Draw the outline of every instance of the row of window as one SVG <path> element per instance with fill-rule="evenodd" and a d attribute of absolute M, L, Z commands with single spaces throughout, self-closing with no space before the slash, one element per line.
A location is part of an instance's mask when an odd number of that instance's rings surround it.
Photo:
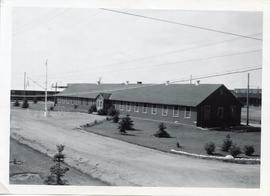
<path fill-rule="evenodd" d="M 56 99 L 58 100 L 58 103 L 65 104 L 75 104 L 80 105 L 78 104 L 83 105 L 85 102 L 85 105 L 87 105 L 95 103 L 95 101 L 90 101 L 92 100 L 77 98 L 79 99 L 75 99 L 61 98 Z"/>
<path fill-rule="evenodd" d="M 141 108 L 141 112 L 147 114 L 149 109 L 152 115 L 157 115 L 157 106 L 156 104 L 152 104 L 151 103 L 151 107 L 149 107 L 150 104 L 148 104 L 144 103 Z M 119 110 L 122 111 L 127 110 L 125 111 L 130 112 L 132 111 L 132 107 L 131 103 L 127 103 L 125 104 L 122 102 L 120 102 L 119 106 Z M 191 118 L 191 108 L 187 106 L 185 107 L 184 116 L 186 118 Z M 179 107 L 177 106 L 173 106 L 173 112 L 172 116 L 175 117 L 179 117 Z M 161 111 L 162 116 L 168 116 L 168 107 L 167 105 L 163 105 L 162 108 L 162 113 Z M 133 107 L 133 111 L 139 113 L 139 109 L 140 107 L 138 103 L 134 103 L 136 104 Z"/>

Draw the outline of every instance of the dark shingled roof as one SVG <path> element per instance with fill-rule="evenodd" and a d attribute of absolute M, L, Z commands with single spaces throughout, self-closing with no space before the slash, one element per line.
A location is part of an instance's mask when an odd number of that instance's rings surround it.
<path fill-rule="evenodd" d="M 95 98 L 101 93 L 106 93 L 106 98 L 113 100 L 148 103 L 163 104 L 173 105 L 194 106 L 198 105 L 203 101 L 211 94 L 223 85 L 221 84 L 202 84 L 198 85 L 192 84 L 171 84 L 167 85 L 163 84 L 162 85 L 144 84 L 127 84 L 129 85 L 121 84 L 69 84 L 67 89 L 66 89 L 57 95 L 58 96 L 85 97 L 83 98 Z M 112 96 L 108 96 L 109 93 Z"/>

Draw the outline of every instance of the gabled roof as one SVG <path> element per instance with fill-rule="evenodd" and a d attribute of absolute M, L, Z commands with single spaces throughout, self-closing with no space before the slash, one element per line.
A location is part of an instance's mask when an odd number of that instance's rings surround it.
<path fill-rule="evenodd" d="M 105 84 L 85 83 L 70 83 L 72 84 L 68 84 L 66 89 L 59 93 L 58 96 L 80 97 L 86 98 L 90 98 L 94 99 L 101 93 L 105 93 L 110 94 L 118 90 L 135 87 L 140 86 L 147 86 L 144 84 L 131 84 L 127 85 L 123 84 L 113 84 L 109 83 Z"/>
<path fill-rule="evenodd" d="M 163 104 L 174 105 L 193 106 L 197 106 L 215 91 L 223 85 L 221 84 L 202 84 L 198 85 L 192 84 L 171 84 L 167 85 L 163 84 L 162 85 L 144 84 L 127 84 L 129 85 L 121 84 L 69 84 L 67 89 L 66 89 L 57 95 L 59 96 L 82 97 L 86 98 L 90 98 L 94 99 L 101 93 L 105 94 L 106 98 L 113 100 L 123 101 L 138 102 L 146 103 Z"/>

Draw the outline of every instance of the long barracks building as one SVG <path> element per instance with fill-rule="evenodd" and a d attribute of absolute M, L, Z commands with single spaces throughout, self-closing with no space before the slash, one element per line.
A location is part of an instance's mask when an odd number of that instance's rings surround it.
<path fill-rule="evenodd" d="M 91 105 L 95 104 L 98 110 L 101 109 L 107 109 L 113 105 L 120 111 L 120 114 L 128 114 L 135 117 L 165 121 L 176 122 L 204 127 L 228 126 L 239 125 L 241 118 L 241 107 L 242 105 L 232 93 L 222 84 L 201 84 L 197 85 L 193 84 L 164 84 L 160 85 L 144 84 L 84 84 L 68 84 L 68 87 L 57 95 L 57 107 L 62 108 L 62 110 L 74 108 L 78 111 L 87 112 Z"/>

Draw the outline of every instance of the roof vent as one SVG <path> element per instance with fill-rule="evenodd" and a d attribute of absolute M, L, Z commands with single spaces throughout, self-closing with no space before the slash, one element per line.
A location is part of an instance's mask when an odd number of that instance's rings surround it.
<path fill-rule="evenodd" d="M 142 84 L 142 82 L 141 81 L 137 81 L 137 84 Z"/>
<path fill-rule="evenodd" d="M 101 83 L 102 77 L 99 77 L 97 83 L 99 86 Z"/>

